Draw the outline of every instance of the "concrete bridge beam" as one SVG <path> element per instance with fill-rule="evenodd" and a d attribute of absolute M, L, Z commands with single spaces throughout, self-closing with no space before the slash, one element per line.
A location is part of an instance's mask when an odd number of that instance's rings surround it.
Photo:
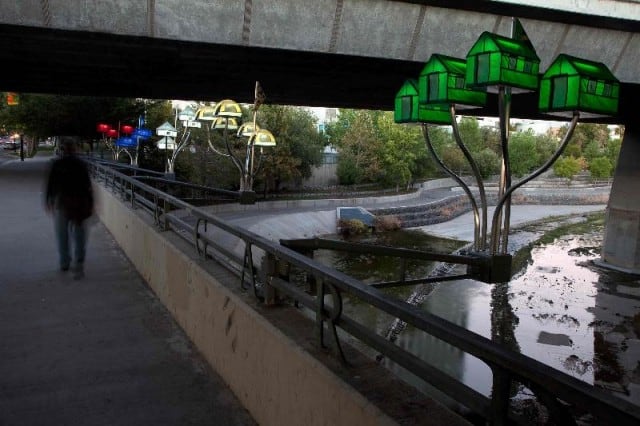
<path fill-rule="evenodd" d="M 640 179 L 640 125 L 636 122 L 626 124 L 624 136 L 615 172 L 614 179 L 607 208 L 604 239 L 602 250 L 602 265 L 632 273 L 640 273 L 640 199 L 638 187 Z"/>

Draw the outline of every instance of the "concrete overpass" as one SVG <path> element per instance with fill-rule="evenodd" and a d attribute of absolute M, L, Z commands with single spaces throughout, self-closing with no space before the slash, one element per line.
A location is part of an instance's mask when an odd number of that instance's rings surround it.
<path fill-rule="evenodd" d="M 636 0 L 533 1 L 493 0 L 478 1 L 466 0 L 249 0 L 230 2 L 214 2 L 171 0 L 115 0 L 96 2 L 81 0 L 0 0 L 0 48 L 4 61 L 0 90 L 35 92 L 210 100 L 231 97 L 244 102 L 252 102 L 254 81 L 260 80 L 271 103 L 300 105 L 390 109 L 392 97 L 405 79 L 416 75 L 433 52 L 463 57 L 483 30 L 508 34 L 512 15 L 520 18 L 546 68 L 559 52 L 604 62 L 623 83 L 620 117 L 613 121 L 629 121 L 635 113 L 634 101 L 640 91 L 640 3 Z M 512 116 L 539 118 L 534 103 L 525 100 L 514 102 Z M 496 103 L 493 98 L 483 114 L 495 114 Z"/>

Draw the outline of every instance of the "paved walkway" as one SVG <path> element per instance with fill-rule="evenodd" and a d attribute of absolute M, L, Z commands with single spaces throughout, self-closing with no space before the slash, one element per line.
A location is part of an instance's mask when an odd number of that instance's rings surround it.
<path fill-rule="evenodd" d="M 90 231 L 86 265 L 86 278 L 75 282 L 69 274 L 58 271 L 51 219 L 44 213 L 42 199 L 44 174 L 50 159 L 41 157 L 21 162 L 0 151 L 0 425 L 239 425 L 256 424 L 222 381 L 208 366 L 166 310 L 147 287 L 101 223 L 94 224 Z"/>

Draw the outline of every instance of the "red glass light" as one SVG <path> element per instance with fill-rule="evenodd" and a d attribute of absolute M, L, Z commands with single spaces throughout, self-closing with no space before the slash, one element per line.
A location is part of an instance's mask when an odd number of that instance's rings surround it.
<path fill-rule="evenodd" d="M 106 133 L 110 128 L 110 126 L 108 124 L 100 123 L 98 124 L 97 125 L 97 132 L 102 133 Z"/>
<path fill-rule="evenodd" d="M 118 137 L 118 133 L 116 129 L 108 129 L 106 133 L 106 136 L 110 138 L 113 138 Z"/>
<path fill-rule="evenodd" d="M 121 128 L 121 132 L 125 134 L 126 135 L 128 135 L 132 133 L 134 129 L 133 126 L 129 125 L 122 125 Z"/>

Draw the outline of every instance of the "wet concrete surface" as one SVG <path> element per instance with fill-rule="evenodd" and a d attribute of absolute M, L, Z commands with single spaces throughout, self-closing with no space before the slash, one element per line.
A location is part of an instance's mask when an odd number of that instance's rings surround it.
<path fill-rule="evenodd" d="M 167 311 L 151 292 L 101 223 L 95 221 L 90 230 L 84 279 L 75 281 L 70 274 L 59 272 L 51 219 L 44 213 L 42 199 L 44 172 L 50 159 L 38 157 L 21 162 L 13 157 L 0 154 L 0 308 L 0 425 L 19 425 L 251 425 L 255 423 L 220 377 L 214 373 Z"/>

